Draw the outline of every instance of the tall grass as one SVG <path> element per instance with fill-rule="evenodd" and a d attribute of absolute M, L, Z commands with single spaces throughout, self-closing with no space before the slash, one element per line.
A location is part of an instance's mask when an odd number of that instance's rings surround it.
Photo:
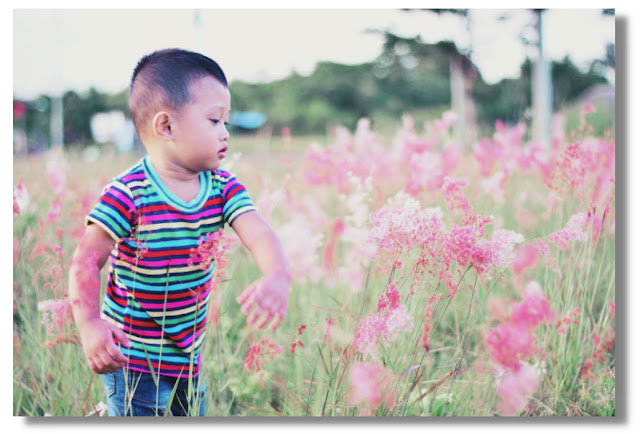
<path fill-rule="evenodd" d="M 206 416 L 490 416 L 501 415 L 499 386 L 503 373 L 491 358 L 486 336 L 506 320 L 512 307 L 524 300 L 523 290 L 529 281 L 538 281 L 556 318 L 539 324 L 533 330 L 538 353 L 521 361 L 536 370 L 539 382 L 517 414 L 527 416 L 610 416 L 615 414 L 615 359 L 612 345 L 615 295 L 615 201 L 598 234 L 584 227 L 585 239 L 572 240 L 564 250 L 548 242 L 559 269 L 547 267 L 541 255 L 535 264 L 515 274 L 511 262 L 482 276 L 471 264 L 452 263 L 455 296 L 437 274 L 418 273 L 422 256 L 418 246 L 388 249 L 377 246 L 377 256 L 360 255 L 371 227 L 370 214 L 381 210 L 397 192 L 406 188 L 411 168 L 385 160 L 386 178 L 374 169 L 397 142 L 409 147 L 406 128 L 395 137 L 378 139 L 386 153 L 376 153 L 375 137 L 356 130 L 345 148 L 337 137 L 325 137 L 324 149 L 335 146 L 331 169 L 353 169 L 352 182 L 340 185 L 308 177 L 325 169 L 301 152 L 287 153 L 270 137 L 269 164 L 263 164 L 264 152 L 251 152 L 257 144 L 248 140 L 238 145 L 243 153 L 233 167 L 280 236 L 291 259 L 294 278 L 285 322 L 276 333 L 249 328 L 234 298 L 260 275 L 249 254 L 237 243 L 229 252 L 229 264 L 219 290 L 212 297 L 218 308 L 217 321 L 210 320 L 202 354 L 201 377 L 207 383 Z M 88 367 L 69 316 L 49 334 L 37 303 L 52 299 L 63 300 L 70 257 L 77 242 L 84 218 L 106 181 L 135 162 L 140 156 L 110 156 L 93 163 L 71 153 L 14 159 L 14 185 L 20 176 L 30 195 L 28 207 L 14 217 L 14 415 L 94 416 L 105 399 L 101 381 Z M 592 183 L 583 195 L 559 185 L 554 191 L 537 168 L 512 167 L 500 201 L 488 191 L 469 145 L 446 175 L 467 182 L 463 191 L 475 215 L 492 216 L 481 238 L 487 239 L 499 228 L 522 233 L 525 245 L 547 237 L 564 226 L 573 214 L 590 211 Z M 379 308 L 391 284 L 399 291 L 399 303 L 411 319 L 392 336 L 377 336 L 376 355 L 359 349 L 356 339 L 366 318 L 393 312 Z M 412 194 L 422 210 L 440 207 L 444 233 L 463 225 L 464 212 L 451 207 L 442 190 L 423 187 Z M 246 369 L 247 350 L 265 337 L 281 348 L 281 354 L 263 352 L 260 371 Z M 425 141 L 436 136 L 434 152 L 441 152 L 450 142 L 445 129 L 438 136 L 427 130 L 412 137 Z M 46 170 L 56 160 L 68 178 L 57 191 Z M 331 247 L 332 222 L 342 221 L 345 227 Z M 515 162 L 495 159 L 492 174 Z M 51 212 L 56 194 L 62 204 L 60 215 Z M 555 147 L 556 157 L 569 143 L 562 141 Z M 325 256 L 331 248 L 336 262 L 331 266 Z M 363 383 L 357 372 L 374 372 Z M 428 351 L 424 345 L 425 323 L 428 327 Z M 530 145 L 517 142 L 513 149 Z M 592 182 L 589 172 L 582 179 Z M 596 219 L 604 212 L 598 207 Z"/>

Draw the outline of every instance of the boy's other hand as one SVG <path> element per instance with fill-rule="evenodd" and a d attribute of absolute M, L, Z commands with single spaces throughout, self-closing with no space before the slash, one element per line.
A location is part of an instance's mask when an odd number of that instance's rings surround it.
<path fill-rule="evenodd" d="M 289 275 L 279 274 L 274 274 L 263 277 L 255 281 L 247 288 L 242 293 L 236 300 L 242 305 L 241 310 L 243 314 L 248 315 L 247 323 L 255 327 L 260 331 L 266 324 L 272 332 L 280 325 L 284 318 L 287 307 L 291 281 Z"/>
<path fill-rule="evenodd" d="M 102 319 L 98 318 L 87 321 L 81 326 L 80 333 L 84 352 L 91 370 L 95 373 L 102 374 L 114 372 L 125 366 L 130 361 L 120 350 L 114 342 L 114 338 L 127 348 L 131 348 L 131 344 L 123 331 L 117 327 L 108 323 Z"/>

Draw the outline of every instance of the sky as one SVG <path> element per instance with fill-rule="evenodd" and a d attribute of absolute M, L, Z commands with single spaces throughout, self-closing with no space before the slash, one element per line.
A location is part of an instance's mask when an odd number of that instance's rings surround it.
<path fill-rule="evenodd" d="M 15 98 L 30 99 L 44 93 L 57 94 L 72 89 L 82 92 L 92 86 L 109 93 L 126 89 L 133 68 L 141 56 L 158 48 L 177 47 L 198 51 L 218 61 L 230 80 L 265 81 L 284 78 L 294 71 L 304 75 L 311 73 L 319 60 L 350 64 L 372 61 L 380 54 L 383 37 L 366 29 L 389 30 L 406 37 L 421 35 L 424 42 L 433 43 L 443 40 L 453 40 L 461 49 L 472 49 L 472 59 L 478 66 L 485 81 L 494 83 L 504 78 L 518 77 L 523 59 L 536 54 L 520 42 L 520 35 L 525 34 L 534 14 L 524 9 L 471 9 L 469 25 L 458 16 L 420 11 L 407 12 L 386 8 L 368 9 L 162 9 L 13 9 L 13 90 Z M 551 9 L 546 12 L 546 52 L 550 58 L 559 60 L 568 55 L 578 66 L 587 67 L 594 58 L 604 58 L 606 44 L 615 41 L 615 22 L 613 17 L 603 17 L 598 9 Z"/>

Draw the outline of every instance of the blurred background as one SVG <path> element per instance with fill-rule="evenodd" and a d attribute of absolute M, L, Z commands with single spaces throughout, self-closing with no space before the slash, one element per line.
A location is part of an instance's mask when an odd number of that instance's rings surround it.
<path fill-rule="evenodd" d="M 232 97 L 232 133 L 249 137 L 327 137 L 338 124 L 353 130 L 360 118 L 369 118 L 376 132 L 389 135 L 396 131 L 403 115 L 410 114 L 418 126 L 452 109 L 457 115 L 455 136 L 463 145 L 491 133 L 497 120 L 506 124 L 527 123 L 529 138 L 548 142 L 554 113 L 563 113 L 568 132 L 579 124 L 579 112 L 587 102 L 594 104 L 599 117 L 593 118 L 594 134 L 612 133 L 615 117 L 615 11 L 611 9 L 419 9 L 407 10 L 383 9 L 177 9 L 13 9 L 13 156 L 42 152 L 54 147 L 82 151 L 90 159 L 107 152 L 141 151 L 128 110 L 127 95 L 131 72 L 140 57 L 158 48 L 177 47 L 198 51 L 218 61 L 229 78 Z"/>

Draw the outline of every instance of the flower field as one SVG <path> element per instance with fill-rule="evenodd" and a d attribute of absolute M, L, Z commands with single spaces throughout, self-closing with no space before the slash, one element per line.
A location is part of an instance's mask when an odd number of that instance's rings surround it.
<path fill-rule="evenodd" d="M 291 263 L 292 286 L 286 318 L 277 332 L 250 328 L 235 299 L 260 273 L 230 227 L 195 253 L 217 263 L 201 370 L 207 386 L 206 416 L 615 416 L 615 140 L 611 134 L 594 138 L 588 120 L 597 114 L 590 104 L 582 109 L 580 127 L 567 133 L 558 121 L 549 148 L 528 139 L 525 126 L 497 123 L 491 135 L 466 144 L 456 143 L 451 130 L 456 115 L 450 112 L 420 128 L 406 115 L 393 135 L 384 138 L 363 118 L 354 132 L 340 127 L 321 141 L 272 137 L 268 147 L 254 137 L 231 136 L 227 168 L 246 185 L 258 210 L 274 228 Z M 100 378 L 89 370 L 80 345 L 67 300 L 68 264 L 84 229 L 84 219 L 109 179 L 135 163 L 141 155 L 118 155 L 87 158 L 88 154 L 54 152 L 14 159 L 13 274 L 13 415 L 104 416 L 105 395 Z"/>

